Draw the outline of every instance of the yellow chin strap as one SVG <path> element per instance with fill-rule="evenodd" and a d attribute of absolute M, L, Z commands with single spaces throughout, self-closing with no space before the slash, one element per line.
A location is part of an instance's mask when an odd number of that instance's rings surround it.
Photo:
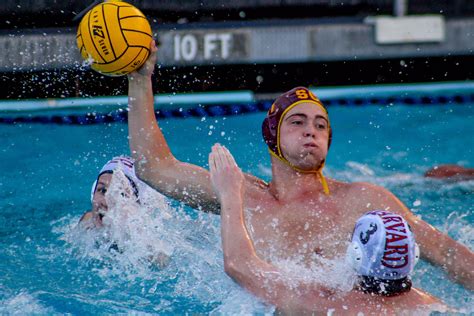
<path fill-rule="evenodd" d="M 285 158 L 274 153 L 272 150 L 268 149 L 270 154 L 289 166 L 293 169 L 301 173 L 312 173 L 317 175 L 322 185 L 324 193 L 327 195 L 330 195 L 330 193 L 328 185 L 326 180 L 322 172 L 323 168 L 324 168 L 325 162 L 323 162 L 317 170 L 303 170 L 293 165 Z"/>
<path fill-rule="evenodd" d="M 280 129 L 282 121 L 286 114 L 290 110 L 297 105 L 303 103 L 311 103 L 316 105 L 322 109 L 327 113 L 326 109 L 319 100 L 315 101 L 314 100 L 310 100 L 304 99 L 306 100 L 301 100 L 296 102 L 292 104 L 287 108 L 285 110 L 282 114 L 277 128 L 277 146 L 278 154 L 274 153 L 273 151 L 269 149 L 270 154 L 277 158 L 289 166 L 293 169 L 301 173 L 316 173 L 323 187 L 323 190 L 326 195 L 330 195 L 329 187 L 325 178 L 322 172 L 323 168 L 324 168 L 325 162 L 322 163 L 320 167 L 316 170 L 308 170 L 310 171 L 300 169 L 292 164 L 285 158 L 281 152 L 280 145 Z M 329 121 L 328 122 L 328 129 L 330 128 Z"/>

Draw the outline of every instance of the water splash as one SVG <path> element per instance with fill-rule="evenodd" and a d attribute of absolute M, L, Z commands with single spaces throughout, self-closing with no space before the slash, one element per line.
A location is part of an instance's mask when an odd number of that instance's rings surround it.
<path fill-rule="evenodd" d="M 22 290 L 17 294 L 0 301 L 0 314 L 3 315 L 50 315 L 57 314 L 53 309 L 43 306 L 35 296 L 31 294 L 24 290 Z"/>
<path fill-rule="evenodd" d="M 311 284 L 318 283 L 332 291 L 337 292 L 342 295 L 347 293 L 353 289 L 353 286 L 356 279 L 356 275 L 349 262 L 346 258 L 329 259 L 318 256 L 317 260 L 314 260 L 308 268 L 292 260 L 283 260 L 281 259 L 275 262 L 275 265 L 279 267 L 284 273 L 286 276 L 288 284 L 292 284 L 296 288 L 298 284 Z"/>
<path fill-rule="evenodd" d="M 55 224 L 60 226 L 61 237 L 66 243 L 66 251 L 72 254 L 79 263 L 110 286 L 110 290 L 99 293 L 99 297 L 112 293 L 120 297 L 131 291 L 140 301 L 142 305 L 147 306 L 156 312 L 175 311 L 176 305 L 196 303 L 206 311 L 214 314 L 237 313 L 268 313 L 273 307 L 265 305 L 258 299 L 248 294 L 224 274 L 220 238 L 219 217 L 200 212 L 196 214 L 187 210 L 180 205 L 172 204 L 161 195 L 148 187 L 140 187 L 140 205 L 132 199 L 119 193 L 125 191 L 129 181 L 118 171 L 112 179 L 108 197 L 111 207 L 104 218 L 107 227 L 97 231 L 85 231 L 77 226 L 77 218 L 65 218 Z M 344 260 L 320 259 L 309 267 L 304 266 L 297 260 L 274 260 L 275 264 L 287 275 L 285 280 L 296 287 L 298 283 L 320 281 L 332 288 L 346 293 L 352 286 L 353 277 Z M 472 247 L 472 230 L 463 220 L 452 214 L 446 227 L 446 231 L 461 230 L 461 240 Z M 466 294 L 464 290 L 460 289 L 453 295 L 434 293 L 442 298 L 448 296 L 447 302 L 451 303 L 460 301 L 454 296 Z M 164 253 L 166 260 L 161 264 L 155 264 L 149 257 L 158 252 Z M 437 271 L 428 270 L 425 274 L 422 267 L 415 275 L 415 279 L 424 274 L 439 275 Z M 379 177 L 376 169 L 373 175 L 352 170 L 352 174 L 358 174 L 362 177 Z M 468 299 L 461 307 L 465 310 L 472 299 Z M 133 288 L 126 291 L 120 290 L 124 285 Z M 137 312 L 136 308 L 132 304 L 130 312 Z M 418 181 L 415 175 L 410 175 L 411 179 Z M 442 282 L 449 282 L 442 277 Z M 196 307 L 187 307 L 191 310 Z"/>
<path fill-rule="evenodd" d="M 214 215 L 199 213 L 197 219 L 187 213 L 186 209 L 179 205 L 173 205 L 163 196 L 145 185 L 140 185 L 140 205 L 132 196 L 122 193 L 128 190 L 129 182 L 122 172 L 115 172 L 106 195 L 106 199 L 109 207 L 103 218 L 104 227 L 87 230 L 77 224 L 77 219 L 64 219 L 56 224 L 62 226 L 55 230 L 61 234 L 60 239 L 66 242 L 67 251 L 75 257 L 83 266 L 112 288 L 117 289 L 126 285 L 136 287 L 138 291 L 157 300 L 152 304 L 160 307 L 160 311 L 171 311 L 183 301 L 194 302 L 203 306 L 217 306 L 233 291 L 243 291 L 224 274 L 220 237 L 219 218 Z"/>
<path fill-rule="evenodd" d="M 88 54 L 88 58 L 84 59 L 83 60 L 81 64 L 81 67 L 85 67 L 83 68 L 89 67 L 95 62 L 93 58 L 90 54 Z"/>
<path fill-rule="evenodd" d="M 459 241 L 471 249 L 474 249 L 474 227 L 472 227 L 466 219 L 467 219 L 468 214 L 460 214 L 456 212 L 451 212 L 447 218 L 444 226 L 442 230 L 444 232 L 447 234 L 452 235 Z"/>

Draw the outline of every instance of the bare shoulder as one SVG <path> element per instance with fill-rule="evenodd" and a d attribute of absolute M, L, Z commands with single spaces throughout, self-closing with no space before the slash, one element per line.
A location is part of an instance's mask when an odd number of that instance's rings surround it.
<path fill-rule="evenodd" d="M 369 197 L 375 200 L 390 200 L 396 197 L 395 195 L 387 189 L 381 186 L 366 182 L 355 182 L 349 184 L 349 189 L 350 193 L 355 194 L 359 196 Z"/>
<path fill-rule="evenodd" d="M 391 192 L 387 189 L 381 186 L 366 182 L 356 182 L 352 183 L 344 183 L 341 187 L 341 191 L 345 199 L 353 206 L 359 206 L 358 209 L 364 209 L 367 211 L 378 209 L 389 210 L 401 214 L 406 214 L 407 210 L 406 206 Z"/>
<path fill-rule="evenodd" d="M 250 174 L 244 173 L 245 181 L 246 195 L 249 197 L 261 197 L 262 195 L 267 193 L 269 187 L 268 183 L 261 179 L 255 176 Z"/>
<path fill-rule="evenodd" d="M 353 196 L 358 197 L 366 197 L 364 198 L 375 196 L 390 194 L 390 192 L 382 187 L 366 182 L 353 182 L 351 183 L 332 180 L 330 182 L 331 191 L 339 195 L 339 194 L 344 196 L 348 198 Z"/>

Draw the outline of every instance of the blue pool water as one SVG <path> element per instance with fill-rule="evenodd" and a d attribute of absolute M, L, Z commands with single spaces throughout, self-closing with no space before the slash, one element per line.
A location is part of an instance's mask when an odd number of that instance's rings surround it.
<path fill-rule="evenodd" d="M 90 187 L 100 167 L 113 155 L 128 153 L 127 124 L 115 123 L 107 125 L 75 126 L 30 124 L 0 125 L 1 148 L 0 179 L 0 314 L 97 314 L 120 313 L 146 314 L 205 313 L 225 314 L 246 313 L 261 314 L 271 312 L 272 308 L 261 303 L 234 284 L 223 272 L 218 216 L 198 212 L 173 202 L 159 201 L 149 216 L 149 231 L 138 235 L 131 250 L 122 254 L 87 248 L 87 238 L 77 233 L 75 225 L 84 211 L 90 207 Z M 421 106 L 396 105 L 389 107 L 368 106 L 358 107 L 332 106 L 329 110 L 334 133 L 326 170 L 328 176 L 347 181 L 369 181 L 383 186 L 394 192 L 413 212 L 455 239 L 474 249 L 474 181 L 446 182 L 422 178 L 423 171 L 436 164 L 455 163 L 474 167 L 474 104 L 459 105 Z M 243 170 L 269 180 L 269 157 L 259 132 L 264 112 L 231 117 L 172 119 L 161 120 L 160 124 L 176 157 L 205 167 L 210 146 L 217 141 L 228 146 Z M 422 262 L 415 269 L 414 284 L 441 298 L 450 305 L 463 309 L 466 314 L 474 313 L 474 294 L 451 281 L 440 269 Z M 162 268 L 152 266 L 140 259 L 140 247 L 145 242 L 170 255 L 170 263 Z"/>

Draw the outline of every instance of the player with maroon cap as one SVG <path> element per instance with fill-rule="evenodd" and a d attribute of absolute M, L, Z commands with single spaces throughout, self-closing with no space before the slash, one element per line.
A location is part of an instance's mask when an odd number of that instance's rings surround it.
<path fill-rule="evenodd" d="M 220 200 L 222 212 L 222 223 L 221 234 L 224 256 L 224 265 L 226 273 L 247 290 L 275 306 L 283 314 L 323 314 L 348 315 L 368 314 L 387 315 L 412 315 L 427 314 L 434 311 L 447 312 L 449 308 L 438 299 L 418 289 L 411 287 L 410 275 L 417 260 L 418 252 L 414 236 L 407 222 L 397 214 L 382 210 L 375 210 L 365 214 L 357 220 L 346 255 L 347 264 L 340 267 L 338 272 L 351 275 L 352 269 L 356 274 L 353 291 L 339 289 L 322 282 L 319 275 L 315 278 L 301 274 L 308 271 L 290 273 L 286 270 L 261 258 L 256 252 L 254 244 L 244 223 L 243 193 L 245 193 L 243 174 L 230 153 L 225 147 L 215 145 L 209 157 L 211 181 Z"/>
<path fill-rule="evenodd" d="M 319 178 L 323 186 L 323 189 L 326 194 L 329 194 L 329 189 L 322 173 L 324 167 L 325 159 L 317 168 L 309 169 L 300 168 L 296 165 L 292 164 L 283 154 L 280 144 L 280 140 L 282 120 L 288 112 L 290 110 L 297 105 L 305 103 L 308 106 L 316 105 L 322 109 L 326 115 L 326 117 L 322 117 L 327 123 L 327 129 L 329 137 L 327 146 L 329 150 L 332 138 L 332 132 L 327 115 L 328 113 L 322 102 L 308 89 L 304 87 L 297 87 L 279 96 L 272 105 L 262 125 L 262 131 L 263 137 L 268 147 L 270 154 L 290 166 L 297 171 L 303 173 L 315 173 Z"/>
<path fill-rule="evenodd" d="M 244 174 L 242 201 L 246 216 L 244 221 L 249 228 L 250 237 L 255 243 L 255 251 L 258 256 L 269 263 L 285 260 L 307 267 L 315 262 L 314 258 L 328 259 L 341 258 L 345 252 L 355 223 L 362 215 L 371 210 L 388 210 L 404 217 L 417 237 L 422 258 L 445 269 L 455 280 L 470 289 L 474 289 L 474 253 L 469 249 L 414 215 L 405 205 L 390 192 L 383 188 L 369 183 L 348 183 L 321 176 L 326 161 L 332 132 L 327 111 L 319 100 L 306 88 L 295 88 L 279 97 L 267 115 L 263 128 L 263 134 L 271 152 L 272 180 L 268 183 L 250 174 Z M 156 48 L 153 41 L 150 57 L 143 67 L 129 75 L 129 108 L 128 117 L 130 145 L 138 177 L 160 192 L 200 210 L 220 213 L 220 204 L 210 180 L 210 174 L 207 169 L 178 160 L 173 155 L 156 121 L 151 77 L 156 61 Z M 222 151 L 222 146 L 214 145 L 213 150 Z"/>

